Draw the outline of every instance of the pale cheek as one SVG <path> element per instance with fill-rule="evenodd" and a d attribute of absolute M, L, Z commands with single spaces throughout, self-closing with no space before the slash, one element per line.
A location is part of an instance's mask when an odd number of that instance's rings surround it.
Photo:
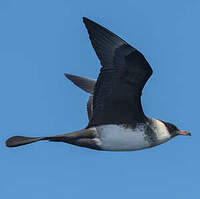
<path fill-rule="evenodd" d="M 163 143 L 164 142 L 170 139 L 171 137 L 169 132 L 166 126 L 160 121 L 152 118 L 153 124 L 153 129 L 156 134 L 158 141 Z"/>

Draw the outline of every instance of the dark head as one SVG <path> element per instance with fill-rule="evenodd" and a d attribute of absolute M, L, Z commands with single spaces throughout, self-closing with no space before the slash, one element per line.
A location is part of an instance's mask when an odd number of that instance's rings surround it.
<path fill-rule="evenodd" d="M 191 136 L 191 135 L 192 134 L 187 131 L 180 130 L 174 125 L 170 123 L 166 122 L 164 122 L 164 123 L 172 137 L 174 137 L 178 135 Z"/>

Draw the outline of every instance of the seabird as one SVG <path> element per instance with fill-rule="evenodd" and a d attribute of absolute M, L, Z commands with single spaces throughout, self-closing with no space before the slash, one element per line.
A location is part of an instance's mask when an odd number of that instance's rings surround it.
<path fill-rule="evenodd" d="M 80 77 L 75 75 L 65 74 L 66 77 L 79 87 L 90 94 L 89 100 L 87 104 L 87 108 L 89 121 L 87 127 L 81 130 L 66 134 L 44 137 L 32 137 L 16 136 L 9 138 L 6 142 L 7 147 L 14 147 L 32 143 L 38 141 L 45 140 L 57 142 L 62 142 L 98 150 L 113 151 L 130 151 L 139 150 L 152 147 L 164 143 L 178 135 L 183 135 L 187 136 L 191 135 L 189 132 L 180 130 L 173 124 L 156 119 L 147 117 L 144 113 L 142 108 L 141 99 L 142 91 L 145 84 L 152 74 L 152 70 L 151 67 L 143 55 L 138 50 L 131 46 L 121 38 L 102 26 L 84 17 L 83 16 L 83 21 L 88 31 L 89 37 L 102 66 L 97 81 L 92 79 Z"/>

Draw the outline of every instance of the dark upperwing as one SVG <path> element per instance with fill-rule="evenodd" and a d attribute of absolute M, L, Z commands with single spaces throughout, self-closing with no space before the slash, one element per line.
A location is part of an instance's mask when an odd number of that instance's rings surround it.
<path fill-rule="evenodd" d="M 77 86 L 82 89 L 86 92 L 91 93 L 89 94 L 93 94 L 94 89 L 96 82 L 96 80 L 88 78 L 81 77 L 79 76 L 66 73 L 64 75 Z"/>
<path fill-rule="evenodd" d="M 101 63 L 102 67 L 96 83 L 94 91 L 93 108 L 93 113 L 91 121 L 89 123 L 88 127 L 100 125 L 105 124 L 132 124 L 135 122 L 143 122 L 146 120 L 146 116 L 144 114 L 141 103 L 141 98 L 142 90 L 145 84 L 151 75 L 152 71 L 151 67 L 142 54 L 119 37 L 110 31 L 96 23 L 84 17 L 83 21 L 88 31 L 91 42 L 94 49 Z"/>

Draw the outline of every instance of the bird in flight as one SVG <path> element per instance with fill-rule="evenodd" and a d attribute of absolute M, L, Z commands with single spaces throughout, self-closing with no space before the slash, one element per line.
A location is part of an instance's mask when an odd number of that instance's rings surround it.
<path fill-rule="evenodd" d="M 81 130 L 70 133 L 53 136 L 41 137 L 32 137 L 16 136 L 9 138 L 6 142 L 7 147 L 15 147 L 43 140 L 46 140 L 56 142 L 62 142 L 93 149 L 108 151 L 130 151 L 139 150 L 152 147 L 164 143 L 178 135 L 183 135 L 187 136 L 191 135 L 189 132 L 180 130 L 174 125 L 168 122 L 148 117 L 144 114 L 142 107 L 141 100 L 142 91 L 145 84 L 152 74 L 152 68 L 141 53 L 118 36 L 102 26 L 83 16 L 83 21 L 87 29 L 91 43 L 102 66 L 97 80 L 81 77 L 69 74 L 65 74 L 66 77 L 79 87 L 90 94 L 90 95 L 87 105 L 87 109 L 89 121 L 87 127 Z"/>

